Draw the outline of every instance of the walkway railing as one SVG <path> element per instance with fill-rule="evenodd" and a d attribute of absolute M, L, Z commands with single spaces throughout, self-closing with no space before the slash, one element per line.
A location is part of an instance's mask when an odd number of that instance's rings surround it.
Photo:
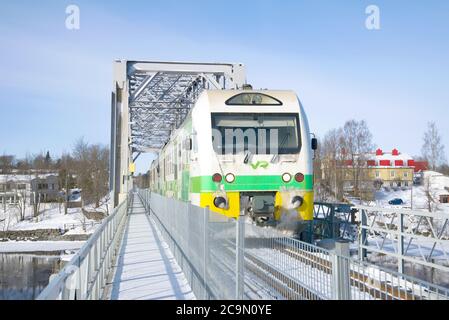
<path fill-rule="evenodd" d="M 449 290 L 439 286 L 350 257 L 348 241 L 335 241 L 329 250 L 296 240 L 284 235 L 273 228 L 261 228 L 242 218 L 237 220 L 228 218 L 204 208 L 199 208 L 188 203 L 163 197 L 145 190 L 138 190 L 141 199 L 173 253 L 197 298 L 202 299 L 312 299 L 396 300 L 449 299 Z"/>
<path fill-rule="evenodd" d="M 97 300 L 102 298 L 106 285 L 107 279 L 114 261 L 118 252 L 122 233 L 127 217 L 128 201 L 133 197 L 129 197 L 116 208 L 115 208 L 111 215 L 106 218 L 101 225 L 71 260 L 57 275 L 53 276 L 49 284 L 41 293 L 36 300 Z"/>
<path fill-rule="evenodd" d="M 433 281 L 433 276 L 441 278 L 449 286 L 449 214 L 438 212 L 428 212 L 421 210 L 415 210 L 395 208 L 383 208 L 363 206 L 355 206 L 360 221 L 359 230 L 360 238 L 359 253 L 363 259 L 367 258 L 381 260 L 389 264 L 396 265 L 399 273 L 410 273 L 419 272 L 432 275 L 429 281 Z"/>
<path fill-rule="evenodd" d="M 235 299 L 237 287 L 242 287 L 243 283 L 237 275 L 236 266 L 237 259 L 236 252 L 236 219 L 224 219 L 221 215 L 215 214 L 206 209 L 190 205 L 189 203 L 167 198 L 141 189 L 139 194 L 145 206 L 150 213 L 150 217 L 154 221 L 163 237 L 169 246 L 178 264 L 182 269 L 197 299 Z"/>

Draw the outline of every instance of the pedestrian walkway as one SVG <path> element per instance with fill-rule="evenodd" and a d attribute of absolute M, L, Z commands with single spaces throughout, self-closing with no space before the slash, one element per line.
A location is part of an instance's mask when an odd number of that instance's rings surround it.
<path fill-rule="evenodd" d="M 181 269 L 176 262 L 167 244 L 163 239 L 147 213 L 138 196 L 135 193 L 129 215 L 129 219 L 126 227 L 124 233 L 117 262 L 113 272 L 113 277 L 110 286 L 110 292 L 109 297 L 113 300 L 159 300 L 172 299 L 185 300 L 196 299 Z"/>

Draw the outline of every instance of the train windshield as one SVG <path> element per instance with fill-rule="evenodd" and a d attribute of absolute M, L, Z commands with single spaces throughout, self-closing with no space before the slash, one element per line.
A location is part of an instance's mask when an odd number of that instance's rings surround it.
<path fill-rule="evenodd" d="M 300 152 L 300 135 L 298 114 L 274 114 L 252 113 L 239 114 L 231 113 L 212 113 L 212 140 L 214 149 L 217 154 L 235 154 L 249 152 L 253 154 L 294 154 Z"/>

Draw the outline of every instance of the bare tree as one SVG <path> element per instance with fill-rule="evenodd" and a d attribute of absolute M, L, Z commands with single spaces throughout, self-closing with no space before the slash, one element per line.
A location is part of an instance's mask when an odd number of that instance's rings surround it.
<path fill-rule="evenodd" d="M 442 173 L 444 175 L 449 176 L 449 166 L 446 162 L 445 164 L 441 165 L 438 170 L 438 172 Z"/>
<path fill-rule="evenodd" d="M 19 174 L 28 174 L 30 171 L 32 167 L 32 163 L 31 159 L 29 155 L 28 154 L 25 158 L 17 160 L 17 162 L 16 166 Z"/>
<path fill-rule="evenodd" d="M 73 150 L 72 155 L 75 162 L 74 168 L 76 173 L 77 181 L 82 190 L 83 195 L 83 199 L 87 203 L 94 203 L 97 208 L 100 206 L 100 201 L 108 192 L 108 177 L 109 173 L 108 169 L 109 159 L 109 151 L 107 147 L 98 144 L 90 145 L 81 138 L 76 143 Z"/>
<path fill-rule="evenodd" d="M 62 203 L 64 203 L 64 211 L 66 215 L 68 212 L 69 190 L 76 186 L 76 182 L 74 176 L 76 169 L 76 164 L 74 160 L 70 154 L 64 153 L 61 157 L 57 162 L 56 167 L 58 170 L 58 182 L 60 187 L 65 190 L 64 194 L 64 198 L 60 197 L 59 200 L 59 207 L 61 208 Z"/>
<path fill-rule="evenodd" d="M 324 138 L 320 152 L 321 161 L 322 185 L 326 192 L 331 194 L 338 200 L 342 200 L 343 194 L 343 173 L 341 169 L 342 155 L 342 146 L 341 142 L 342 138 L 342 129 L 333 129 L 328 131 Z"/>
<path fill-rule="evenodd" d="M 17 190 L 16 195 L 17 193 L 18 199 L 16 206 L 19 212 L 19 221 L 21 221 L 25 220 L 26 208 L 26 203 L 27 199 L 26 190 Z"/>
<path fill-rule="evenodd" d="M 39 216 L 41 207 L 41 195 L 40 193 L 35 191 L 36 192 L 32 192 L 31 196 L 32 196 L 33 217 L 37 218 Z"/>
<path fill-rule="evenodd" d="M 37 170 L 35 171 L 43 172 L 46 166 L 45 161 L 45 156 L 41 154 L 35 154 L 33 157 L 33 169 Z"/>
<path fill-rule="evenodd" d="M 343 157 L 345 164 L 350 167 L 350 179 L 351 177 L 355 196 L 361 196 L 361 192 L 362 183 L 367 173 L 367 162 L 369 154 L 375 147 L 372 141 L 372 135 L 365 121 L 348 120 L 344 125 L 342 129 L 341 144 L 344 148 Z"/>
<path fill-rule="evenodd" d="M 15 157 L 11 155 L 2 154 L 4 155 L 0 156 L 0 170 L 2 174 L 10 174 L 14 166 L 14 163 Z"/>
<path fill-rule="evenodd" d="M 437 204 L 436 195 L 432 187 L 432 180 L 433 176 L 432 175 L 428 175 L 424 180 L 424 185 L 423 183 L 424 188 L 426 209 L 430 212 L 434 212 L 437 208 Z"/>
<path fill-rule="evenodd" d="M 424 134 L 423 140 L 422 153 L 423 158 L 427 160 L 429 164 L 429 168 L 434 171 L 437 170 L 438 166 L 445 162 L 444 150 L 444 146 L 442 140 L 435 122 L 429 122 L 427 126 L 427 130 Z"/>

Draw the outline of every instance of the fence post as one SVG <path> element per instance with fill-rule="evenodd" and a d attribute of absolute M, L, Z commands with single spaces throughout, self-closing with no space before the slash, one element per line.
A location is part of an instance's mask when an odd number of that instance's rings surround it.
<path fill-rule="evenodd" d="M 350 266 L 349 261 L 350 257 L 349 246 L 349 242 L 346 240 L 335 240 L 335 247 L 333 251 L 332 273 L 333 283 L 333 300 L 351 300 L 350 272 Z"/>
<path fill-rule="evenodd" d="M 329 230 L 329 238 L 334 239 L 336 237 L 334 231 L 334 222 L 335 210 L 335 206 L 336 205 L 332 204 L 330 209 Z"/>
<path fill-rule="evenodd" d="M 244 243 L 245 235 L 244 231 L 245 227 L 243 211 L 242 210 L 236 222 L 236 300 L 243 300 L 244 292 Z"/>
<path fill-rule="evenodd" d="M 363 209 L 360 211 L 361 215 L 361 224 L 360 228 L 361 236 L 360 234 L 359 253 L 359 257 L 361 261 L 365 260 L 367 256 L 367 250 L 361 247 L 367 245 L 367 235 L 366 231 L 367 223 L 367 211 Z"/>
<path fill-rule="evenodd" d="M 403 213 L 399 213 L 399 224 L 398 229 L 400 233 L 397 240 L 398 242 L 398 253 L 400 256 L 400 258 L 398 258 L 398 272 L 402 274 L 404 273 L 404 259 L 402 258 L 404 254 L 404 235 L 403 237 L 404 229 L 404 217 Z"/>
<path fill-rule="evenodd" d="M 209 230 L 208 226 L 209 220 L 209 210 L 206 206 L 203 210 L 203 227 L 204 225 L 203 234 L 203 251 L 204 249 L 203 258 L 203 277 L 204 295 L 203 299 L 207 300 L 210 298 L 208 294 L 207 284 L 207 272 L 209 248 L 208 245 L 209 239 L 208 234 L 209 236 Z"/>

